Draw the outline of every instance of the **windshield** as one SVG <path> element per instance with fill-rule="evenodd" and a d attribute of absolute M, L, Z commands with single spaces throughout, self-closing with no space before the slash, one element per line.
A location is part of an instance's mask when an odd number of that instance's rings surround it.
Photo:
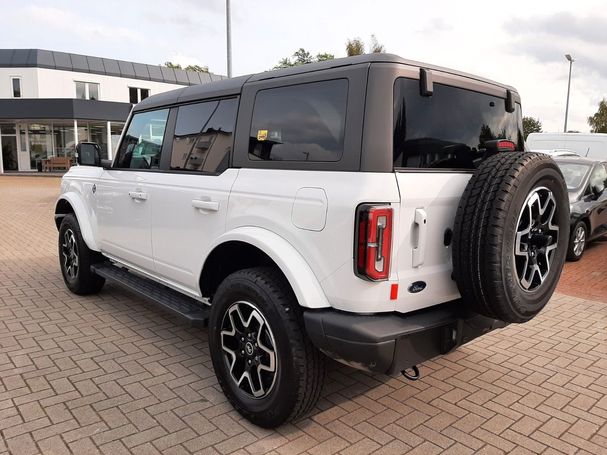
<path fill-rule="evenodd" d="M 563 174 L 567 187 L 568 191 L 574 191 L 578 189 L 582 184 L 586 175 L 590 169 L 590 165 L 586 164 L 557 162 Z"/>
<path fill-rule="evenodd" d="M 474 169 L 482 162 L 486 142 L 497 139 L 506 139 L 515 143 L 518 151 L 524 149 L 521 112 L 518 102 L 513 113 L 506 112 L 504 98 L 446 85 L 434 83 L 432 96 L 420 96 L 419 80 L 400 78 L 394 83 L 394 168 L 433 168 Z"/>

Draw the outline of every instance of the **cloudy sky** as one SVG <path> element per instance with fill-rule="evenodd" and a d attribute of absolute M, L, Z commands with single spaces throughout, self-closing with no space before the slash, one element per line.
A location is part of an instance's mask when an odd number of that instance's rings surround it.
<path fill-rule="evenodd" d="M 574 57 L 569 124 L 568 129 L 589 131 L 586 118 L 596 111 L 600 99 L 607 96 L 607 9 L 605 0 L 514 0 L 496 2 L 437 0 L 365 0 L 310 0 L 294 2 L 283 0 L 232 0 L 233 56 L 234 75 L 238 75 L 267 70 L 302 46 L 312 53 L 327 52 L 344 57 L 346 38 L 360 37 L 367 42 L 373 33 L 388 51 L 407 58 L 459 69 L 515 86 L 522 96 L 524 115 L 539 117 L 546 131 L 561 131 L 563 127 L 568 70 L 564 54 L 569 53 Z M 121 1 L 31 0 L 12 4 L 10 9 L 3 8 L 3 23 L 0 29 L 0 46 L 6 48 L 42 48 L 156 64 L 167 61 L 206 65 L 215 73 L 226 74 L 225 41 L 225 0 L 140 0 Z"/>

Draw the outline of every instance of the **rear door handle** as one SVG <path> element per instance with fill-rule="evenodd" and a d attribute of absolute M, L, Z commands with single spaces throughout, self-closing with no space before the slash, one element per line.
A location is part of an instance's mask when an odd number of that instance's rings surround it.
<path fill-rule="evenodd" d="M 219 209 L 219 202 L 212 201 L 206 200 L 205 200 L 196 199 L 192 200 L 192 206 L 195 208 L 207 211 L 217 212 Z"/>
<path fill-rule="evenodd" d="M 128 193 L 131 198 L 135 200 L 143 200 L 141 201 L 147 200 L 148 197 L 147 193 L 139 191 L 131 191 Z"/>
<path fill-rule="evenodd" d="M 427 214 L 424 208 L 416 208 L 415 213 L 414 222 L 418 232 L 417 243 L 413 248 L 412 261 L 412 267 L 419 267 L 424 264 L 425 254 L 425 250 L 427 234 Z"/>

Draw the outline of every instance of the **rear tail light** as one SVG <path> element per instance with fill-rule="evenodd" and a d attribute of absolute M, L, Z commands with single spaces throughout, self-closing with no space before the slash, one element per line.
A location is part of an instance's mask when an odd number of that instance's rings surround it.
<path fill-rule="evenodd" d="M 390 273 L 393 216 L 393 210 L 390 206 L 380 205 L 363 204 L 358 207 L 356 221 L 355 269 L 357 276 L 373 281 L 388 280 Z"/>
<path fill-rule="evenodd" d="M 497 145 L 498 149 L 498 151 L 515 151 L 516 149 L 516 145 L 514 142 L 507 140 L 499 140 Z"/>

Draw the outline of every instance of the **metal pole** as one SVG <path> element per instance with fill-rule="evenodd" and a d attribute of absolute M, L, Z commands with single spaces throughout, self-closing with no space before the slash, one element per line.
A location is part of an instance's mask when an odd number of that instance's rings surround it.
<path fill-rule="evenodd" d="M 572 67 L 573 59 L 568 58 L 570 65 L 569 71 L 568 86 L 567 92 L 566 109 L 565 115 L 564 130 L 565 134 L 567 131 L 567 125 L 568 113 L 569 103 L 570 91 L 571 79 Z"/>
<path fill-rule="evenodd" d="M 230 4 L 230 0 L 226 0 L 226 21 L 227 43 L 227 76 L 232 78 L 232 56 L 231 35 L 231 19 Z"/>

